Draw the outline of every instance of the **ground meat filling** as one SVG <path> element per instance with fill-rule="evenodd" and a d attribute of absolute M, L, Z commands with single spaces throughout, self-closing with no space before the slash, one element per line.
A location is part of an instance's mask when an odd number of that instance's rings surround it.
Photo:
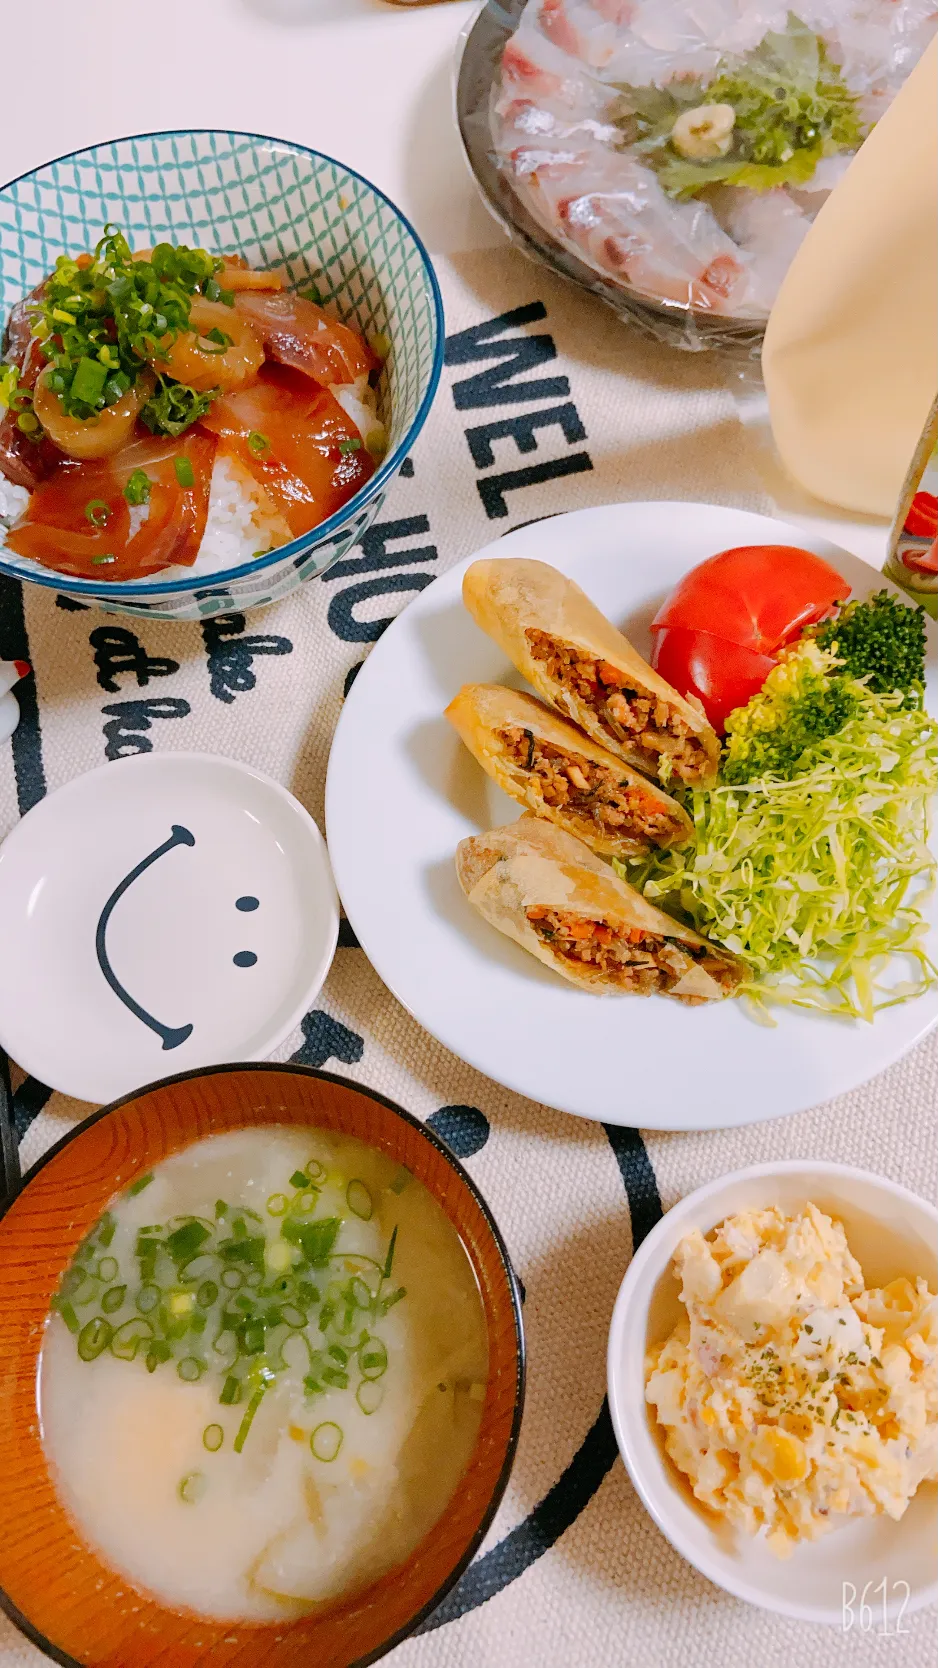
<path fill-rule="evenodd" d="M 539 630 L 527 629 L 526 638 L 534 658 L 544 664 L 551 679 L 590 705 L 610 737 L 639 749 L 650 772 L 658 774 L 661 757 L 667 756 L 673 773 L 683 781 L 693 783 L 708 775 L 712 764 L 699 739 L 680 715 L 670 710 L 668 703 L 630 688 L 626 676 L 608 662 L 596 658 Z"/>
<path fill-rule="evenodd" d="M 499 739 L 514 763 L 522 770 L 531 773 L 544 804 L 553 809 L 563 809 L 585 824 L 588 830 L 610 837 L 636 837 L 664 845 L 685 826 L 644 786 L 623 780 L 620 773 L 537 738 L 531 730 L 509 725 L 499 733 Z"/>
<path fill-rule="evenodd" d="M 584 918 L 572 912 L 537 906 L 526 911 L 529 922 L 558 958 L 591 966 L 614 980 L 624 991 L 643 995 L 670 990 L 693 965 L 700 966 L 711 975 L 723 990 L 732 991 L 738 983 L 734 966 L 715 955 L 710 947 L 682 944 L 636 928 L 618 931 L 602 923 Z M 690 996 L 689 1001 L 701 1000 Z"/>

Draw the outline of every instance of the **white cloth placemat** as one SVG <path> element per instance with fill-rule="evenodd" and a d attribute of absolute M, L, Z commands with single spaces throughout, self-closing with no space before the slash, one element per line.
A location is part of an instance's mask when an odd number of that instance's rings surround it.
<path fill-rule="evenodd" d="M 606 1328 L 632 1244 L 674 1200 L 709 1178 L 759 1160 L 798 1156 L 836 1159 L 871 1168 L 931 1196 L 935 1171 L 935 1049 L 931 1040 L 867 1087 L 805 1114 L 739 1131 L 666 1136 L 582 1123 L 509 1094 L 458 1061 L 425 1035 L 387 992 L 345 930 L 332 973 L 313 1011 L 281 1052 L 380 1089 L 435 1125 L 464 1158 L 498 1217 L 526 1291 L 529 1391 L 520 1447 L 508 1492 L 480 1556 L 431 1622 L 389 1659 L 405 1668 L 759 1668 L 793 1660 L 814 1668 L 925 1668 L 935 1660 L 932 1617 L 905 1619 L 903 1636 L 807 1628 L 751 1609 L 710 1586 L 676 1555 L 647 1518 L 618 1460 L 604 1401 Z M 601 307 L 509 252 L 481 252 L 439 264 L 447 315 L 448 363 L 432 418 L 376 523 L 353 556 L 273 609 L 195 626 L 140 622 L 58 607 L 54 595 L 0 578 L 0 658 L 30 658 L 37 678 L 19 686 L 25 715 L 13 743 L 0 747 L 0 835 L 43 794 L 106 759 L 154 749 L 199 749 L 243 758 L 286 783 L 321 823 L 327 753 L 346 685 L 385 623 L 439 572 L 501 532 L 541 516 L 617 499 L 700 498 L 771 512 L 751 438 L 737 420 L 725 373 L 635 338 Z M 14 1071 L 25 1165 L 89 1111 Z M 0 1617 L 0 1668 L 45 1660 Z"/>

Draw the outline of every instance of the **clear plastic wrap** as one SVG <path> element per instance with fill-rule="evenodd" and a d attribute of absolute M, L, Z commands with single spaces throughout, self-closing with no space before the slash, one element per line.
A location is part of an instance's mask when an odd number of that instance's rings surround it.
<path fill-rule="evenodd" d="M 601 296 L 618 312 L 661 340 L 692 350 L 757 343 L 783 275 L 823 202 L 843 174 L 865 134 L 901 86 L 935 31 L 934 0 L 794 0 L 797 11 L 768 0 L 487 0 L 467 34 L 457 82 L 458 119 L 467 155 L 486 202 L 516 244 Z"/>

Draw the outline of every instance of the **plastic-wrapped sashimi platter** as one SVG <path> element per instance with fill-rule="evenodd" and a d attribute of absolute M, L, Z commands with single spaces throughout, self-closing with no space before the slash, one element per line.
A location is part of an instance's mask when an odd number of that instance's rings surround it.
<path fill-rule="evenodd" d="M 669 339 L 692 348 L 743 335 L 758 336 L 789 264 L 820 208 L 924 51 L 936 28 L 935 0 L 798 0 L 798 10 L 761 0 L 489 0 L 466 41 L 457 96 L 461 128 L 471 163 L 490 206 L 519 243 Z"/>

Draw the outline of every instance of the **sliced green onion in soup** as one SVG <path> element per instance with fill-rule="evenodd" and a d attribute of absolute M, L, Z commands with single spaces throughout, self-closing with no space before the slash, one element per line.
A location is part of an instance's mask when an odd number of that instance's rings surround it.
<path fill-rule="evenodd" d="M 286 1303 L 281 1306 L 280 1312 L 284 1323 L 293 1329 L 302 1329 L 308 1324 L 308 1316 L 304 1311 L 292 1303 Z"/>
<path fill-rule="evenodd" d="M 142 1343 L 150 1344 L 153 1337 L 153 1328 L 150 1322 L 141 1316 L 135 1316 L 124 1323 L 115 1330 L 110 1341 L 111 1353 L 117 1358 L 123 1360 L 134 1360 Z"/>
<path fill-rule="evenodd" d="M 205 1364 L 195 1357 L 189 1356 L 182 1359 L 178 1362 L 177 1369 L 178 1376 L 182 1381 L 192 1383 L 197 1382 L 202 1376 L 205 1370 Z"/>
<path fill-rule="evenodd" d="M 271 1216 L 278 1217 L 282 1216 L 286 1213 L 288 1205 L 288 1198 L 282 1193 L 274 1193 L 268 1198 L 266 1208 L 268 1212 Z"/>
<path fill-rule="evenodd" d="M 384 1387 L 379 1381 L 363 1379 L 356 1390 L 356 1401 L 363 1414 L 370 1415 L 377 1411 L 384 1397 Z"/>
<path fill-rule="evenodd" d="M 111 1256 L 100 1259 L 97 1270 L 97 1278 L 106 1283 L 113 1281 L 118 1274 L 119 1268 L 117 1260 Z"/>
<path fill-rule="evenodd" d="M 138 1292 L 135 1300 L 136 1306 L 140 1313 L 144 1315 L 148 1314 L 157 1308 L 161 1300 L 162 1294 L 159 1287 L 152 1283 L 147 1283 L 142 1286 Z"/>
<path fill-rule="evenodd" d="M 372 1195 L 365 1183 L 358 1178 L 353 1178 L 349 1183 L 346 1190 L 346 1201 L 351 1211 L 362 1220 L 369 1221 L 373 1214 L 374 1204 Z"/>
<path fill-rule="evenodd" d="M 240 1426 L 234 1440 L 233 1446 L 236 1453 L 241 1453 L 255 1415 L 265 1392 L 266 1386 L 261 1385 L 253 1394 L 248 1404 Z"/>
<path fill-rule="evenodd" d="M 217 1452 L 222 1447 L 224 1439 L 224 1430 L 220 1424 L 212 1423 L 205 1427 L 202 1438 L 203 1445 L 208 1452 Z"/>
<path fill-rule="evenodd" d="M 189 1474 L 180 1480 L 177 1491 L 180 1499 L 186 1504 L 195 1504 L 202 1498 L 206 1491 L 207 1481 L 203 1473 L 197 1471 Z"/>
<path fill-rule="evenodd" d="M 317 1426 L 311 1434 L 310 1445 L 314 1457 L 324 1463 L 330 1463 L 336 1459 L 343 1444 L 344 1434 L 340 1426 L 333 1421 L 326 1421 Z"/>
<path fill-rule="evenodd" d="M 387 1348 L 380 1338 L 370 1337 L 366 1343 L 361 1346 L 358 1352 L 358 1364 L 364 1380 L 377 1380 L 386 1372 L 388 1364 Z"/>
<path fill-rule="evenodd" d="M 102 1295 L 101 1302 L 102 1311 L 106 1314 L 115 1313 L 123 1304 L 126 1294 L 126 1285 L 118 1285 L 111 1288 Z"/>
<path fill-rule="evenodd" d="M 326 1167 L 314 1157 L 307 1161 L 305 1167 L 306 1175 L 317 1185 L 321 1184 L 326 1179 L 327 1173 Z"/>
<path fill-rule="evenodd" d="M 83 1326 L 79 1334 L 77 1347 L 80 1358 L 88 1363 L 98 1358 L 108 1346 L 113 1336 L 113 1329 L 109 1322 L 98 1316 Z"/>

